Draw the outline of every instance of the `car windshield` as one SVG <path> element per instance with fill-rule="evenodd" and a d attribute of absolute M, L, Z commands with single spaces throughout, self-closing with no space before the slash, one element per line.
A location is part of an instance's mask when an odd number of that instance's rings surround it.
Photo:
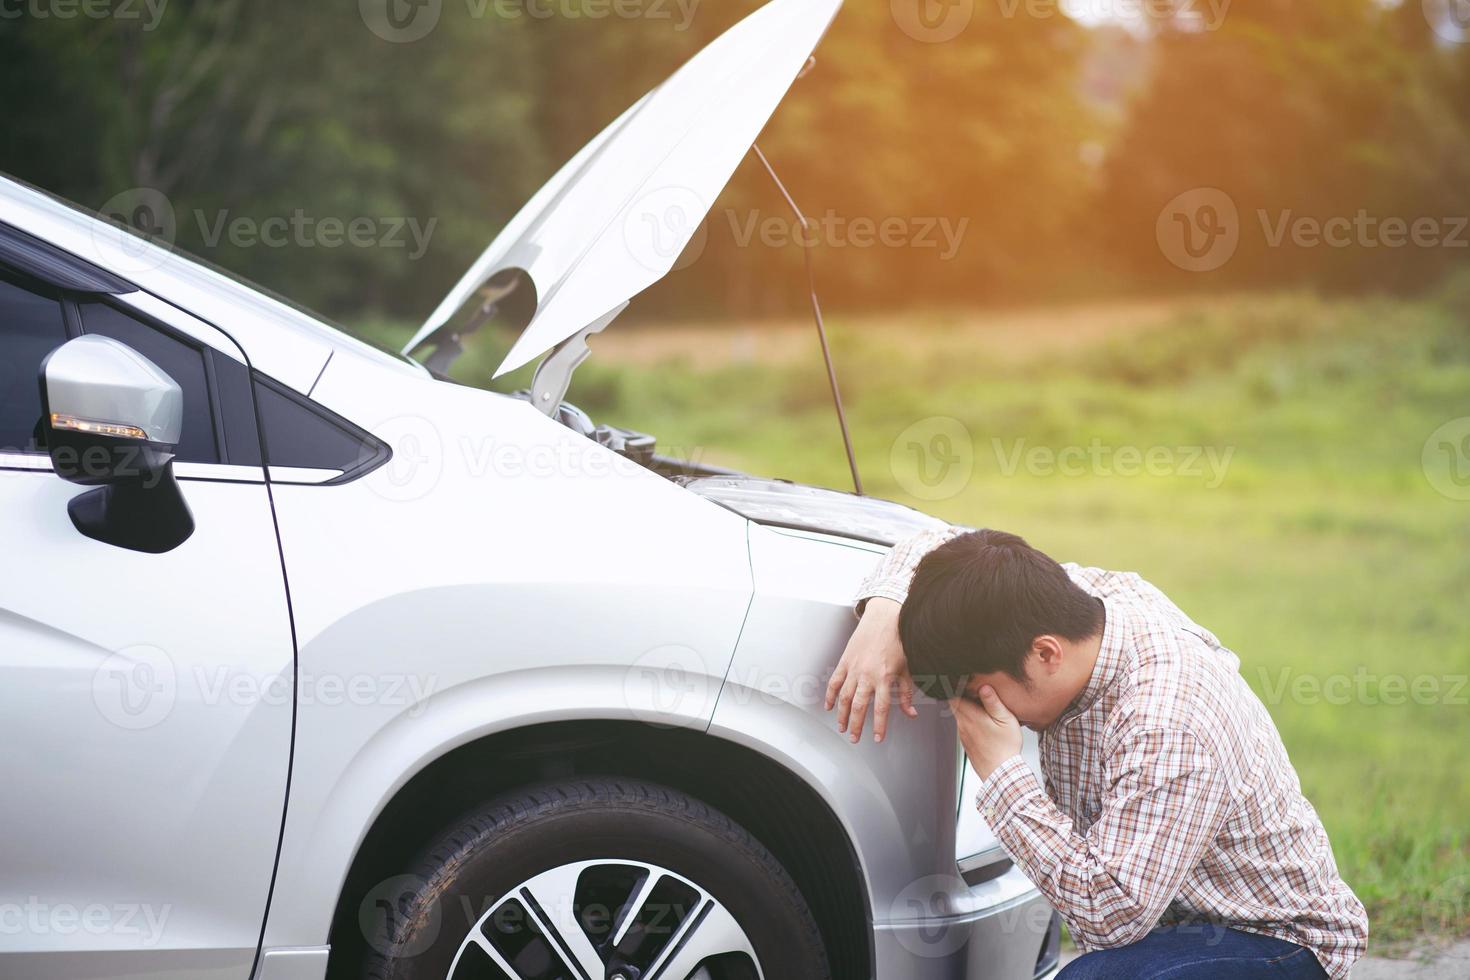
<path fill-rule="evenodd" d="M 422 341 L 410 354 L 439 378 L 499 391 L 511 391 L 528 386 L 535 366 L 529 365 L 493 380 L 494 372 L 535 313 L 535 292 L 528 277 L 515 269 L 494 274 L 460 306 L 441 328 Z"/>

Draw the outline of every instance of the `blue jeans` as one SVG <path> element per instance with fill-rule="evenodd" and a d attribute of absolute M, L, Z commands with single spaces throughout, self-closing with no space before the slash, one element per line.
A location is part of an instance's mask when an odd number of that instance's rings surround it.
<path fill-rule="evenodd" d="M 1191 925 L 1157 928 L 1142 939 L 1127 946 L 1086 953 L 1067 965 L 1055 980 L 1269 980 L 1325 980 L 1327 975 L 1311 951 L 1288 941 L 1213 925 Z"/>

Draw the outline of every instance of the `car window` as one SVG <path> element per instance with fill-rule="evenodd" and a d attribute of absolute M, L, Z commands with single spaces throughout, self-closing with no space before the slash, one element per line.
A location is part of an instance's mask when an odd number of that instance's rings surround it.
<path fill-rule="evenodd" d="M 232 465 L 261 466 L 260 447 L 250 369 L 238 360 L 216 353 L 212 356 L 213 380 L 216 393 L 216 403 L 223 423 L 225 446 L 224 459 Z"/>
<path fill-rule="evenodd" d="M 221 462 L 204 352 L 202 348 L 183 338 L 146 323 L 104 303 L 84 302 L 79 305 L 83 332 L 105 336 L 118 340 L 150 360 L 178 383 L 183 390 L 184 408 L 182 433 L 176 452 L 178 461 L 213 463 Z"/>
<path fill-rule="evenodd" d="M 35 437 L 42 410 L 39 380 L 40 365 L 46 355 L 66 341 L 65 324 L 59 297 L 31 290 L 0 274 L 0 452 L 40 452 Z"/>
<path fill-rule="evenodd" d="M 323 408 L 308 406 L 303 398 L 262 376 L 257 376 L 255 391 L 266 451 L 271 466 L 353 470 L 373 459 L 380 452 L 380 445 L 375 439 L 344 421 L 334 421 Z"/>

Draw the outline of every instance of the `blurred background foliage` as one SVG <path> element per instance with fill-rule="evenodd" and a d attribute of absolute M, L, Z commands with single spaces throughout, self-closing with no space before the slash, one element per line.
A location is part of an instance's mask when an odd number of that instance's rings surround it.
<path fill-rule="evenodd" d="M 820 49 L 818 69 L 797 84 L 761 141 L 808 214 L 850 219 L 944 220 L 963 231 L 958 247 L 831 247 L 818 261 L 824 296 L 833 308 L 930 308 L 1176 289 L 1306 286 L 1332 291 L 1419 290 L 1467 254 L 1456 248 L 1268 247 L 1256 215 L 1442 217 L 1470 213 L 1470 47 L 1437 36 L 1419 0 L 1174 0 L 1155 0 L 1153 17 L 1071 19 L 1053 0 L 960 0 L 972 19 L 952 41 L 928 44 L 900 30 L 888 3 L 848 4 Z M 26 0 L 0 21 L 0 74 L 8 99 L 0 169 L 93 209 L 131 187 L 161 190 L 177 211 L 177 244 L 338 319 L 421 319 L 521 202 L 586 139 L 701 46 L 756 5 L 752 0 L 640 0 L 641 17 L 588 17 L 595 0 L 543 0 L 536 8 L 508 0 L 444 0 L 437 26 L 419 41 L 392 44 L 368 29 L 356 3 L 304 4 L 289 0 L 168 0 L 154 18 L 140 0 L 95 0 L 132 17 L 57 16 L 67 0 Z M 740 229 L 785 211 L 766 178 L 747 160 L 710 217 L 705 254 L 635 305 L 640 316 L 761 316 L 800 309 L 799 247 L 742 246 Z M 1242 243 L 1233 261 L 1205 277 L 1175 269 L 1157 247 L 1153 224 L 1166 201 L 1196 186 L 1226 190 L 1241 211 Z M 287 217 L 299 210 L 311 218 L 413 218 L 430 230 L 428 248 L 316 247 L 313 252 L 232 244 L 216 219 Z"/>

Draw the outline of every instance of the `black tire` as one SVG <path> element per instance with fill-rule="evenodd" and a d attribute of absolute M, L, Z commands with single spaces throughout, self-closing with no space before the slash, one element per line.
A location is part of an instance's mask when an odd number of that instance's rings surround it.
<path fill-rule="evenodd" d="M 462 817 L 429 846 L 409 874 L 383 884 L 363 907 L 362 924 L 371 946 L 363 974 L 370 980 L 448 980 L 459 948 L 482 914 L 511 889 L 545 871 L 571 863 L 604 858 L 643 862 L 674 872 L 701 887 L 735 917 L 753 946 L 766 980 L 830 980 L 828 962 L 817 926 L 796 884 L 767 849 L 726 815 L 671 788 L 634 780 L 589 777 L 556 782 L 507 794 Z M 741 968 L 727 975 L 743 976 Z"/>

